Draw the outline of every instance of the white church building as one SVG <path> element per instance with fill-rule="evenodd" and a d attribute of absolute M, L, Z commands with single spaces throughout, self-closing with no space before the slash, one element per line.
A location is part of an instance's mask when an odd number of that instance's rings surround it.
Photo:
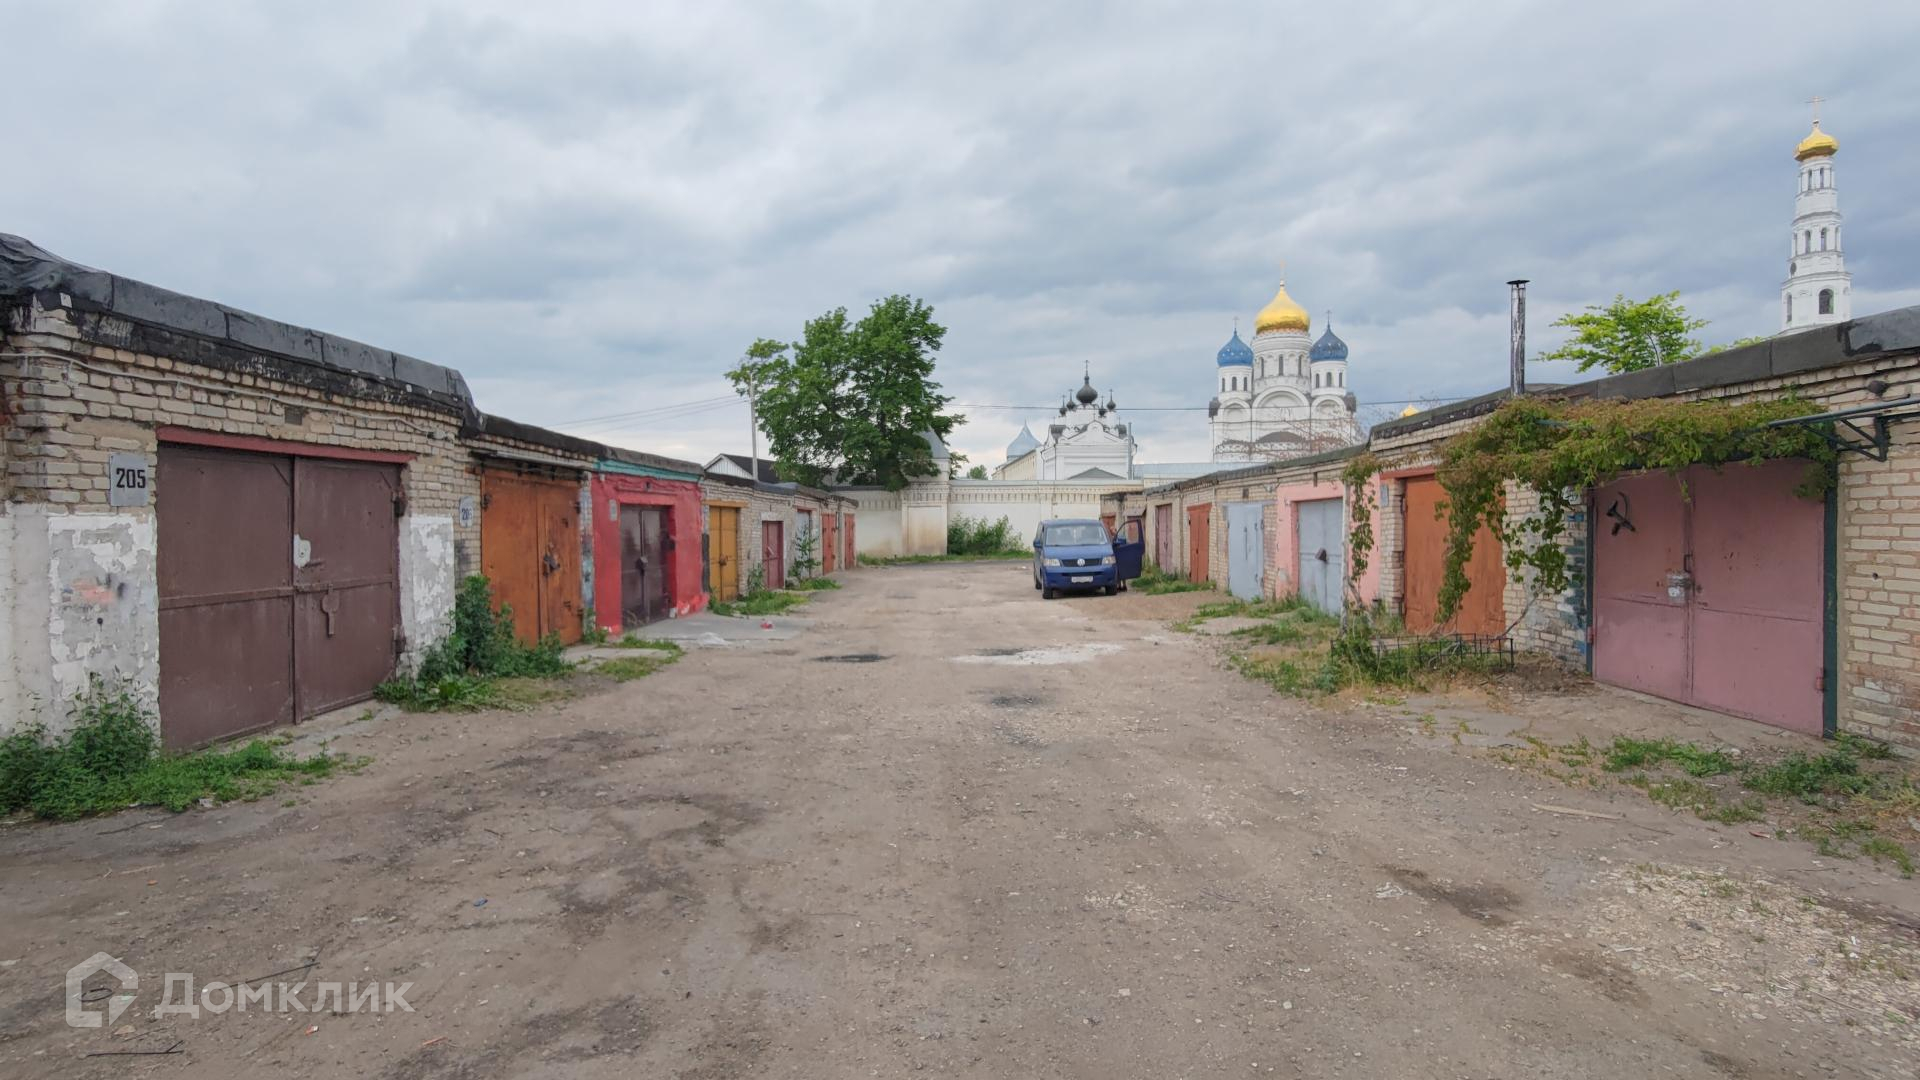
<path fill-rule="evenodd" d="M 1795 151 L 1799 172 L 1789 258 L 1789 274 L 1782 287 L 1782 334 L 1851 319 L 1851 276 L 1845 268 L 1833 161 L 1839 145 L 1836 139 L 1822 130 L 1816 116 L 1811 133 L 1798 144 Z"/>
<path fill-rule="evenodd" d="M 1081 387 L 1064 400 L 1055 419 L 1047 425 L 1045 441 L 1036 437 L 1027 423 L 1006 449 L 1006 460 L 991 472 L 995 480 L 1106 481 L 1136 479 L 1135 460 L 1138 447 L 1129 424 L 1120 421 L 1111 390 L 1104 404 L 1086 372 Z"/>
<path fill-rule="evenodd" d="M 1363 434 L 1355 417 L 1358 401 L 1347 385 L 1348 347 L 1329 327 L 1309 345 L 1310 318 L 1306 310 L 1288 295 L 1284 279 L 1273 299 L 1256 315 L 1252 344 L 1242 341 L 1237 331 L 1216 355 L 1218 390 L 1209 408 L 1213 462 L 1253 462 L 1281 460 L 1357 443 Z"/>

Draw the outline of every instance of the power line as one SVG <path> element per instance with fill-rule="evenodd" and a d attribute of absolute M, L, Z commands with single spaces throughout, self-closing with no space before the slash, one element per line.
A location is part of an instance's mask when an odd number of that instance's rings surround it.
<path fill-rule="evenodd" d="M 563 422 L 567 426 L 637 418 L 657 413 L 671 412 L 687 408 L 701 406 L 713 406 L 734 402 L 738 395 L 729 394 L 715 397 L 618 413 L 572 420 Z"/>

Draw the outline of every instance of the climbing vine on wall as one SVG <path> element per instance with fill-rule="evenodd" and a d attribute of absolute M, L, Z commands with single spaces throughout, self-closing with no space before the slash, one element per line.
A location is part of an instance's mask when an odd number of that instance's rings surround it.
<path fill-rule="evenodd" d="M 1806 426 L 1766 427 L 1772 421 L 1818 413 L 1818 407 L 1793 395 L 1775 400 L 1734 404 L 1717 401 L 1558 401 L 1530 398 L 1507 401 L 1483 422 L 1445 442 L 1436 476 L 1444 490 L 1449 526 L 1438 604 L 1439 621 L 1451 619 L 1470 586 L 1467 569 L 1482 524 L 1502 540 L 1507 566 L 1517 582 L 1531 569 L 1535 591 L 1549 596 L 1565 591 L 1572 582 L 1564 543 L 1567 520 L 1589 490 L 1632 472 L 1661 469 L 1677 475 L 1688 467 L 1804 457 L 1812 462 L 1799 494 L 1809 498 L 1822 498 L 1832 480 L 1836 452 L 1820 432 Z M 1360 569 L 1375 540 L 1370 512 L 1362 511 L 1365 498 L 1354 498 L 1352 549 Z M 1538 504 L 1531 514 L 1508 516 L 1503 499 L 1509 482 L 1537 492 Z M 1361 492 L 1382 463 L 1363 454 L 1350 463 L 1343 478 L 1351 491 Z"/>
<path fill-rule="evenodd" d="M 1371 480 L 1383 467 L 1382 461 L 1370 451 L 1365 451 L 1350 459 L 1342 472 L 1341 479 L 1348 492 L 1346 503 L 1349 527 L 1347 587 L 1350 594 L 1348 608 L 1358 606 L 1358 582 L 1368 566 L 1372 549 L 1375 543 L 1374 512 L 1376 507 Z"/>

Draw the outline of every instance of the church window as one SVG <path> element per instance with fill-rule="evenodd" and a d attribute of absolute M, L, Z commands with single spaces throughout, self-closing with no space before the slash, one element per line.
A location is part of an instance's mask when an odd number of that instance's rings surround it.
<path fill-rule="evenodd" d="M 1823 227 L 1819 232 L 1819 247 L 1822 251 L 1827 250 L 1827 229 Z"/>
<path fill-rule="evenodd" d="M 1793 317 L 1793 308 L 1791 295 L 1784 296 L 1784 312 L 1785 322 L 1790 324 Z"/>
<path fill-rule="evenodd" d="M 1829 315 L 1833 313 L 1833 292 L 1829 289 L 1822 289 L 1818 295 L 1818 313 L 1824 315 Z"/>

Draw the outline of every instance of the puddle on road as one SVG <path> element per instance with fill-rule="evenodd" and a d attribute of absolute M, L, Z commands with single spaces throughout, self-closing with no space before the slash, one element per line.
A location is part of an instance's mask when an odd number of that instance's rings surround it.
<path fill-rule="evenodd" d="M 1074 645 L 1011 650 L 1001 649 L 990 649 L 974 655 L 953 657 L 956 662 L 978 664 L 998 664 L 1020 666 L 1051 666 L 1086 662 L 1097 657 L 1121 651 L 1123 646 L 1114 643 L 1097 642 Z"/>
<path fill-rule="evenodd" d="M 816 662 L 858 663 L 872 663 L 887 660 L 887 656 L 875 653 L 857 653 L 855 654 L 825 655 L 814 658 Z"/>
<path fill-rule="evenodd" d="M 989 703 L 996 708 L 1009 709 L 1034 708 L 1045 704 L 1045 700 L 1041 695 L 1033 694 L 998 694 L 989 698 Z"/>

